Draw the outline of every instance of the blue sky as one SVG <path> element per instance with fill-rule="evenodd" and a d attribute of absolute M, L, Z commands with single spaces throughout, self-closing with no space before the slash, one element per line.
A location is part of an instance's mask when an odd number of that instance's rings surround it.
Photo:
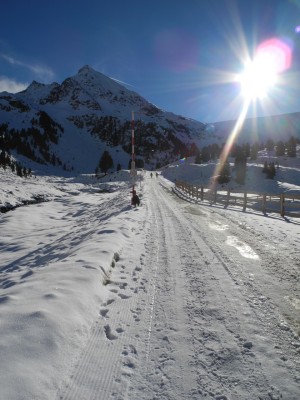
<path fill-rule="evenodd" d="M 83 65 L 88 64 L 98 71 L 126 83 L 128 88 L 135 91 L 162 109 L 205 122 L 213 122 L 238 118 L 245 100 L 241 95 L 240 84 L 234 79 L 243 69 L 247 56 L 252 58 L 256 48 L 264 41 L 276 38 L 286 44 L 291 52 L 291 62 L 280 74 L 280 81 L 272 89 L 267 98 L 251 103 L 247 115 L 269 115 L 300 111 L 300 0 L 113 0 L 109 1 L 93 0 L 17 0 L 4 2 L 1 6 L 0 45 L 0 91 L 7 90 L 12 92 L 21 90 L 33 80 L 45 83 L 61 82 L 66 78 L 75 74 Z"/>

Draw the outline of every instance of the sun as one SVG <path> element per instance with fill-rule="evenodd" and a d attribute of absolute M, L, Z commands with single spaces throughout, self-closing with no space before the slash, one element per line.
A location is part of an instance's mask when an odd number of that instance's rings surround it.
<path fill-rule="evenodd" d="M 275 68 L 273 63 L 266 57 L 259 57 L 248 63 L 247 64 L 244 71 L 238 76 L 238 80 L 241 86 L 241 92 L 244 98 L 248 100 L 252 100 L 261 99 L 265 98 L 271 90 L 276 84 L 278 80 L 278 76 Z"/>
<path fill-rule="evenodd" d="M 237 80 L 240 82 L 242 95 L 249 101 L 258 99 L 262 99 L 268 95 L 278 82 L 278 76 L 284 71 L 291 67 L 292 49 L 283 41 L 277 38 L 272 38 L 261 43 L 256 50 L 253 60 L 248 60 L 245 65 L 244 71 L 240 74 L 238 76 Z"/>

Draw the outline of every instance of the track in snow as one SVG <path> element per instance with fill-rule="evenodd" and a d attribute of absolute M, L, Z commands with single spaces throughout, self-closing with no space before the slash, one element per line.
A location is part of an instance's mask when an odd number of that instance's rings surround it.
<path fill-rule="evenodd" d="M 268 273 L 264 254 L 259 253 L 259 258 L 246 259 L 225 242 L 219 220 L 223 218 L 208 209 L 188 205 L 160 185 L 159 180 L 148 180 L 144 203 L 146 218 L 136 235 L 135 240 L 145 241 L 143 254 L 134 254 L 134 242 L 128 242 L 112 274 L 111 297 L 106 304 L 101 305 L 98 318 L 92 327 L 90 337 L 69 381 L 60 392 L 59 399 L 173 400 L 184 399 L 245 400 L 251 399 L 270 400 L 282 399 L 293 400 L 299 399 L 299 365 L 297 349 L 291 344 L 295 339 L 292 327 L 282 324 L 282 311 L 277 303 L 271 288 L 266 285 Z M 239 237 L 243 234 L 231 221 L 223 219 L 223 225 L 232 233 L 232 237 Z M 248 266 L 255 270 L 264 269 L 261 283 L 251 279 Z M 207 228 L 209 224 L 215 228 L 219 226 L 219 230 Z"/>

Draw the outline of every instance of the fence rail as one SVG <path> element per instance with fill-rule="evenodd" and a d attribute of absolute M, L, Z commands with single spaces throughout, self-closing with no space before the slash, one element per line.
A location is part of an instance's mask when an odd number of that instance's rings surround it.
<path fill-rule="evenodd" d="M 202 186 L 193 185 L 182 181 L 176 181 L 175 184 L 176 188 L 182 191 L 191 197 L 201 201 L 206 201 L 211 204 L 215 203 L 224 205 L 224 207 L 228 207 L 231 205 L 243 207 L 242 208 L 244 212 L 248 208 L 260 210 L 264 213 L 271 212 L 278 212 L 283 217 L 286 215 L 291 215 L 295 217 L 300 217 L 300 195 L 292 195 L 283 193 L 278 195 L 265 193 L 257 193 L 249 192 L 239 193 L 228 190 L 220 190 L 205 188 Z"/>

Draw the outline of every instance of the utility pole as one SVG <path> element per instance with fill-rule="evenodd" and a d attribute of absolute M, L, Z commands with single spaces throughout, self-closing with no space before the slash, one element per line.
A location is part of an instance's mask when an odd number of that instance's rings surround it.
<path fill-rule="evenodd" d="M 131 170 L 131 175 L 134 176 L 136 175 L 135 164 L 135 156 L 134 139 L 134 111 L 132 111 L 132 153 Z"/>
<path fill-rule="evenodd" d="M 134 111 L 132 111 L 132 155 L 131 168 L 130 172 L 132 180 L 132 189 L 131 191 L 132 195 L 131 204 L 133 204 L 134 195 L 136 194 L 135 185 L 136 178 L 137 172 L 135 168 L 135 158 L 134 139 Z"/>

